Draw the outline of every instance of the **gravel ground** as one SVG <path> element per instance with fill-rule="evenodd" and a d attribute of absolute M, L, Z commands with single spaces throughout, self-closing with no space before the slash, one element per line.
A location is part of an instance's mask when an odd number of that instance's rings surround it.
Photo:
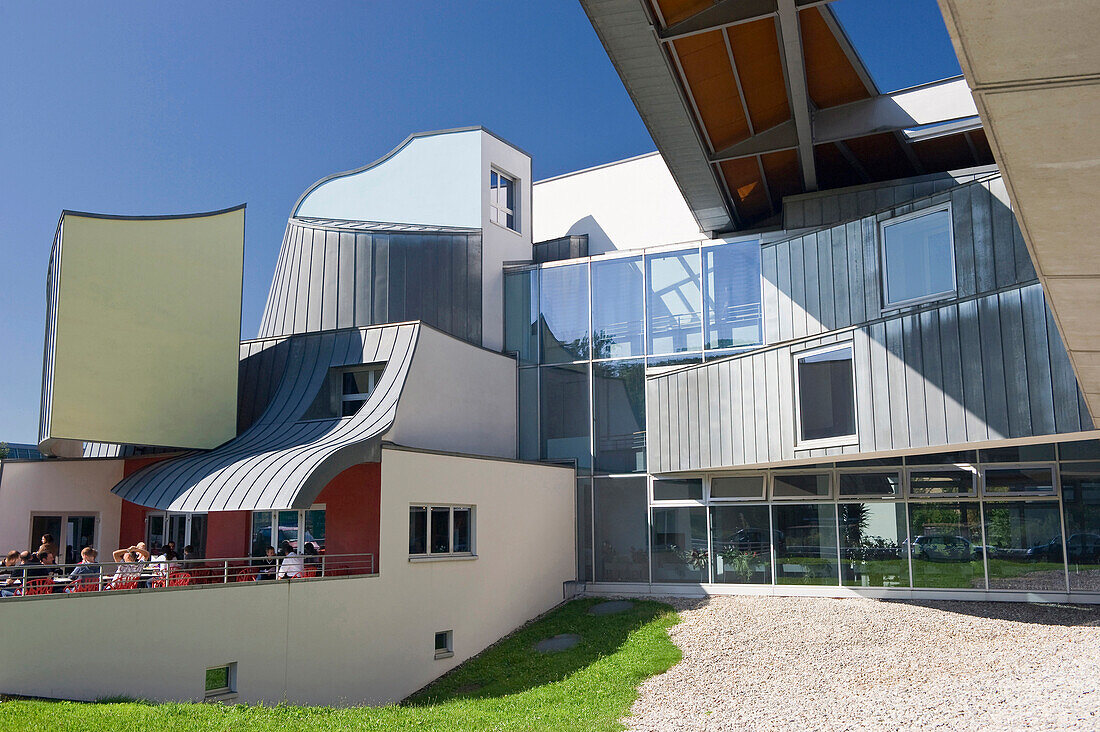
<path fill-rule="evenodd" d="M 1100 729 L 1100 607 L 1003 603 L 878 601 L 863 599 L 717 597 L 706 600 L 665 599 L 681 611 L 682 623 L 670 630 L 672 639 L 685 652 L 683 661 L 666 673 L 644 682 L 627 724 L 630 730 L 933 730 Z"/>

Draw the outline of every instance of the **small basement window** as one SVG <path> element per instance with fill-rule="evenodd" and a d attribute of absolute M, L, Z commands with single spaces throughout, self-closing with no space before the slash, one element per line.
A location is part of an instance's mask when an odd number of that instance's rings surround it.
<path fill-rule="evenodd" d="M 439 659 L 448 658 L 453 656 L 453 630 L 448 630 L 435 633 L 435 659 Z"/>
<path fill-rule="evenodd" d="M 843 346 L 820 350 L 796 357 L 796 371 L 799 443 L 826 441 L 837 444 L 846 444 L 852 442 L 856 432 L 854 392 L 853 352 L 851 343 Z"/>
<path fill-rule="evenodd" d="M 213 667 L 207 668 L 205 674 L 205 697 L 210 698 L 234 693 L 236 689 L 236 663 L 235 662 Z"/>
<path fill-rule="evenodd" d="M 451 556 L 474 556 L 474 537 L 475 511 L 473 506 L 439 506 L 415 505 L 410 507 L 409 522 L 410 529 L 409 540 L 409 553 L 411 557 L 424 557 L 439 558 Z"/>
<path fill-rule="evenodd" d="M 301 420 L 328 419 L 351 416 L 356 414 L 374 390 L 380 380 L 385 364 L 345 366 L 330 369 L 313 402 L 303 415 Z"/>
<path fill-rule="evenodd" d="M 516 198 L 516 179 L 495 170 L 491 170 L 490 177 L 490 221 L 514 231 L 518 231 Z"/>
<path fill-rule="evenodd" d="M 884 304 L 886 308 L 909 305 L 953 295 L 956 290 L 951 215 L 950 206 L 931 210 L 925 210 L 884 222 L 881 227 Z"/>

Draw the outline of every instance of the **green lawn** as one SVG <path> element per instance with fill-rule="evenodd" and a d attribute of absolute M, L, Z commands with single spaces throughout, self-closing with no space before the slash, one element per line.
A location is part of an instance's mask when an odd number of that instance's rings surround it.
<path fill-rule="evenodd" d="M 361 707 L 349 708 L 184 704 L 106 703 L 11 701 L 0 703 L 0 729 L 39 730 L 243 730 L 420 730 L 617 730 L 637 695 L 636 686 L 647 677 L 664 672 L 681 659 L 681 651 L 669 640 L 667 629 L 680 620 L 667 604 L 639 600 L 631 611 L 613 616 L 588 616 L 587 609 L 601 600 L 585 599 L 566 604 L 535 623 L 525 627 L 401 705 L 381 708 Z M 532 650 L 535 642 L 560 633 L 578 633 L 583 641 L 574 649 L 545 656 Z"/>

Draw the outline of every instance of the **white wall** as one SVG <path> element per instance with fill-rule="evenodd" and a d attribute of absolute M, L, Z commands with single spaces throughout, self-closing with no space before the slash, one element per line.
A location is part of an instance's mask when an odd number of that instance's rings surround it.
<path fill-rule="evenodd" d="M 503 263 L 509 261 L 529 261 L 532 257 L 532 179 L 531 158 L 525 153 L 487 132 L 482 132 L 481 190 L 482 194 L 483 306 L 483 346 L 498 351 L 503 347 Z M 518 180 L 517 201 L 519 220 L 518 232 L 489 221 L 489 188 L 490 170 L 494 167 Z"/>
<path fill-rule="evenodd" d="M 469 454 L 513 458 L 516 454 L 517 435 L 516 368 L 514 359 L 491 352 L 421 325 L 411 366 L 400 396 L 393 428 L 386 433 L 385 439 L 408 446 Z"/>
<path fill-rule="evenodd" d="M 97 515 L 96 537 L 99 554 L 108 554 L 118 547 L 121 499 L 110 491 L 122 479 L 124 460 L 50 460 L 46 461 L 3 461 L 0 465 L 0 550 L 6 552 L 12 549 L 37 549 L 37 544 L 29 546 L 31 513 Z"/>
<path fill-rule="evenodd" d="M 533 186 L 534 208 L 534 241 L 539 242 L 570 235 L 589 234 L 589 253 L 593 255 L 613 251 L 695 241 L 704 238 L 662 157 L 657 152 L 634 158 L 537 182 Z"/>
<path fill-rule="evenodd" d="M 5 637 L 0 674 L 0 692 L 84 700 L 119 694 L 161 700 L 202 698 L 205 668 L 229 662 L 238 663 L 238 701 L 275 703 L 283 699 L 302 704 L 378 704 L 401 699 L 562 600 L 562 582 L 574 578 L 574 471 L 561 467 L 420 453 L 390 448 L 382 452 L 380 573 L 377 577 L 219 586 L 168 591 L 142 591 L 0 600 L 5 627 L 22 629 Z M 477 559 L 413 563 L 408 560 L 408 507 L 420 503 L 475 504 Z M 454 630 L 454 658 L 434 660 L 434 633 L 443 630 Z M 43 637 L 62 650 L 64 662 L 43 663 Z"/>

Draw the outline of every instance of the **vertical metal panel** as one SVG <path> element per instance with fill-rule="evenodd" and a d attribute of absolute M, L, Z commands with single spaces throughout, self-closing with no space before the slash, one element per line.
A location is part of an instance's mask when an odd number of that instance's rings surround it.
<path fill-rule="evenodd" d="M 1006 400 L 1005 367 L 1003 356 L 999 311 L 996 294 L 977 299 L 981 355 L 985 398 L 986 418 L 990 439 L 997 439 L 1009 436 L 1008 407 Z"/>
<path fill-rule="evenodd" d="M 754 370 L 755 358 L 751 356 L 739 360 L 740 370 L 740 402 L 742 406 L 741 414 L 742 418 L 741 427 L 744 436 L 740 441 L 740 446 L 745 463 L 757 462 L 757 412 Z M 735 443 L 734 453 L 738 455 L 738 447 Z"/>
<path fill-rule="evenodd" d="M 721 447 L 721 457 L 723 464 L 739 464 L 745 462 L 746 429 L 744 415 L 746 411 L 746 400 L 741 384 L 743 363 L 749 359 L 732 359 L 724 363 L 725 368 L 720 384 L 720 397 L 728 406 L 729 419 L 723 426 L 724 438 Z"/>
<path fill-rule="evenodd" d="M 451 292 L 452 277 L 450 273 L 451 265 L 451 250 L 454 245 L 454 237 L 440 237 L 435 240 L 432 251 L 434 272 L 435 294 L 436 321 L 439 328 L 448 333 L 454 333 L 452 322 L 453 310 Z"/>
<path fill-rule="evenodd" d="M 677 409 L 675 422 L 679 428 L 674 430 L 676 448 L 673 452 L 672 456 L 674 463 L 674 467 L 678 469 L 690 465 L 690 438 L 685 419 L 689 411 L 689 396 L 686 381 L 682 372 L 677 374 L 672 378 L 674 391 L 670 393 L 670 399 L 674 393 Z"/>
<path fill-rule="evenodd" d="M 768 455 L 771 460 L 781 460 L 791 455 L 794 447 L 791 441 L 791 432 L 787 427 L 793 420 L 791 400 L 786 397 L 791 377 L 789 348 L 780 348 L 765 353 L 765 362 L 768 402 L 768 438 L 769 446 Z"/>
<path fill-rule="evenodd" d="M 957 293 L 961 297 L 973 296 L 977 291 L 974 255 L 974 239 L 969 187 L 960 187 L 951 192 L 951 202 L 953 237 L 955 256 Z"/>
<path fill-rule="evenodd" d="M 779 313 L 779 305 L 781 297 L 778 288 L 777 255 L 777 246 L 763 247 L 761 254 L 763 314 L 765 343 L 773 343 L 780 340 Z"/>
<path fill-rule="evenodd" d="M 838 197 L 835 195 L 830 195 L 821 198 L 821 220 L 823 225 L 829 225 L 834 224 L 840 220 L 840 214 Z"/>
<path fill-rule="evenodd" d="M 1013 232 L 1013 245 L 1017 278 L 1021 282 L 1027 282 L 1036 279 L 1037 275 L 1030 254 L 1027 249 L 1019 224 L 1015 216 L 1011 220 Z"/>
<path fill-rule="evenodd" d="M 820 331 L 829 331 L 836 327 L 835 307 L 835 298 L 833 285 L 832 240 L 833 233 L 841 230 L 834 229 L 821 231 L 817 234 L 818 282 Z"/>
<path fill-rule="evenodd" d="M 325 243 L 326 231 L 315 228 L 312 232 L 312 249 L 308 291 L 308 297 L 305 302 L 306 311 L 306 330 L 312 331 L 321 330 L 321 315 L 325 292 L 324 270 L 325 266 Z"/>
<path fill-rule="evenodd" d="M 372 269 L 374 276 L 374 283 L 372 289 L 373 302 L 372 307 L 372 319 L 375 324 L 390 322 L 389 297 L 390 268 L 389 264 L 390 244 L 390 236 L 376 233 L 373 237 L 373 255 Z"/>
<path fill-rule="evenodd" d="M 790 242 L 783 242 L 776 245 L 777 259 L 779 307 L 779 336 L 777 340 L 786 340 L 793 337 L 793 321 L 791 295 L 792 290 L 791 265 L 791 253 Z"/>
<path fill-rule="evenodd" d="M 393 234 L 389 236 L 388 301 L 389 322 L 400 322 L 410 319 L 406 307 L 406 293 L 408 286 L 406 279 L 406 261 L 408 252 L 409 240 L 406 235 Z"/>
<path fill-rule="evenodd" d="M 802 201 L 798 200 L 785 201 L 783 206 L 785 227 L 787 230 L 802 228 L 804 225 L 804 205 Z"/>
<path fill-rule="evenodd" d="M 889 382 L 889 353 L 887 348 L 885 322 L 870 324 L 867 329 L 870 354 L 871 382 L 874 421 L 874 449 L 879 450 L 887 449 L 892 444 L 891 409 Z"/>
<path fill-rule="evenodd" d="M 888 187 L 875 189 L 875 210 L 880 211 L 892 207 L 894 204 L 894 198 L 893 191 Z"/>
<path fill-rule="evenodd" d="M 924 384 L 924 398 L 927 434 L 927 445 L 947 444 L 947 434 L 943 368 L 942 363 L 942 337 L 940 329 L 939 310 L 927 310 L 918 315 L 921 340 L 922 366 L 918 374 Z"/>
<path fill-rule="evenodd" d="M 678 374 L 677 380 L 680 385 L 681 403 L 683 410 L 681 421 L 683 427 L 681 445 L 681 465 L 694 465 L 699 457 L 698 410 L 700 402 L 700 397 L 698 383 L 698 370 L 693 369 Z"/>
<path fill-rule="evenodd" d="M 914 187 L 914 197 L 916 198 L 928 196 L 934 191 L 934 186 L 932 181 L 926 181 L 918 181 Z"/>
<path fill-rule="evenodd" d="M 939 337 L 942 369 L 942 382 L 945 410 L 946 438 L 949 443 L 958 443 L 967 440 L 965 399 L 963 383 L 963 368 L 960 348 L 958 314 L 956 306 L 950 305 L 939 310 Z"/>
<path fill-rule="evenodd" d="M 754 462 L 762 462 L 769 459 L 769 444 L 770 440 L 768 420 L 769 403 L 765 370 L 765 361 L 763 353 L 753 357 L 752 364 L 753 368 L 752 372 L 754 400 L 755 422 L 754 428 L 756 433 Z"/>
<path fill-rule="evenodd" d="M 723 428 L 729 421 L 725 414 L 729 410 L 728 392 L 726 396 L 727 401 L 721 401 L 721 381 L 728 371 L 728 363 L 717 363 L 703 375 L 707 384 L 708 397 L 700 411 L 705 415 L 704 426 L 709 433 L 710 439 L 708 464 L 722 464 Z"/>
<path fill-rule="evenodd" d="M 810 335 L 820 333 L 822 329 L 820 319 L 821 306 L 818 255 L 818 238 L 816 234 L 810 234 L 802 239 L 803 249 L 803 279 L 805 283 L 804 308 L 806 314 L 804 335 Z"/>
<path fill-rule="evenodd" d="M 354 232 L 340 232 L 338 244 L 338 300 L 336 322 L 338 328 L 345 328 L 355 325 L 356 284 L 355 279 L 355 259 L 356 249 L 355 240 L 356 236 Z"/>
<path fill-rule="evenodd" d="M 303 227 L 300 236 L 300 250 L 294 294 L 288 304 L 293 311 L 293 323 L 290 332 L 298 333 L 305 332 L 307 328 L 306 314 L 308 303 L 312 254 L 313 250 L 311 231 Z"/>
<path fill-rule="evenodd" d="M 852 324 L 852 307 L 848 295 L 848 247 L 847 226 L 838 226 L 829 234 L 829 246 L 833 249 L 828 256 L 833 268 L 833 328 L 843 328 Z"/>
<path fill-rule="evenodd" d="M 860 213 L 858 209 L 858 194 L 854 193 L 846 193 L 839 196 L 839 214 L 838 221 L 849 221 L 859 217 Z"/>
<path fill-rule="evenodd" d="M 804 226 L 809 227 L 820 226 L 822 222 L 821 198 L 809 198 L 804 200 L 803 204 L 804 208 Z"/>
<path fill-rule="evenodd" d="M 844 229 L 845 247 L 847 251 L 850 322 L 854 324 L 866 321 L 866 306 L 864 262 L 863 250 L 862 226 L 860 220 L 846 223 Z"/>
<path fill-rule="evenodd" d="M 806 336 L 806 282 L 804 266 L 803 239 L 798 238 L 789 241 L 790 253 L 789 259 L 790 273 L 790 288 L 784 291 L 790 293 L 792 320 L 792 327 L 788 338 L 800 338 Z"/>
<path fill-rule="evenodd" d="M 972 221 L 977 289 L 978 293 L 988 292 L 996 288 L 996 275 L 992 232 L 991 197 L 988 191 L 980 185 L 970 186 Z"/>
<path fill-rule="evenodd" d="M 1046 306 L 1041 287 L 1036 284 L 1020 290 L 1023 321 L 1023 331 L 1027 376 L 1027 389 L 1032 430 L 1034 434 L 1047 434 L 1055 432 L 1054 399 L 1046 320 Z"/>
<path fill-rule="evenodd" d="M 914 447 L 928 445 L 927 430 L 927 419 L 924 386 L 924 379 L 922 374 L 923 354 L 919 321 L 916 315 L 909 315 L 902 318 L 903 355 L 904 353 L 906 392 L 906 409 L 909 439 L 908 444 Z"/>
<path fill-rule="evenodd" d="M 1032 434 L 1028 388 L 1029 377 L 1027 371 L 1027 361 L 1024 340 L 1024 326 L 1020 294 L 1018 290 L 1010 290 L 999 295 L 999 301 L 1003 354 L 1001 361 L 1005 368 L 1006 397 L 1008 412 L 1009 434 L 1014 437 L 1025 436 Z"/>
<path fill-rule="evenodd" d="M 472 234 L 467 237 L 468 245 L 467 249 L 468 259 L 467 265 L 468 289 L 469 294 L 467 298 L 468 332 L 468 339 L 476 343 L 480 343 L 482 339 L 483 328 L 482 285 L 482 272 L 483 266 L 481 234 Z"/>
<path fill-rule="evenodd" d="M 888 355 L 887 370 L 889 397 L 888 408 L 891 427 L 891 444 L 896 447 L 905 447 L 909 445 L 908 406 L 905 379 L 905 363 L 904 336 L 902 319 L 895 318 L 885 322 L 887 351 Z"/>
<path fill-rule="evenodd" d="M 372 324 L 376 322 L 373 318 L 373 294 L 374 280 L 373 257 L 374 250 L 372 234 L 355 234 L 355 286 L 354 323 L 359 326 Z"/>
<path fill-rule="evenodd" d="M 977 300 L 971 300 L 958 303 L 958 324 L 961 353 L 966 415 L 967 439 L 973 441 L 989 439 L 990 435 L 986 422 L 986 409 L 984 387 L 984 370 L 979 351 L 982 345 L 979 323 Z"/>
<path fill-rule="evenodd" d="M 1090 412 L 1083 393 L 1078 389 L 1078 398 L 1079 416 L 1081 424 L 1081 428 L 1084 430 L 1092 429 L 1093 425 Z"/>
<path fill-rule="evenodd" d="M 468 258 L 467 254 L 468 246 L 468 237 L 455 238 L 450 254 L 451 258 L 451 303 L 452 313 L 451 318 L 452 328 L 451 332 L 465 338 L 469 338 L 468 307 Z"/>
<path fill-rule="evenodd" d="M 870 451 L 874 450 L 874 408 L 872 396 L 872 377 L 870 363 L 871 347 L 866 328 L 860 328 L 853 331 L 853 359 L 857 428 L 861 450 Z"/>
<path fill-rule="evenodd" d="M 1017 281 L 1016 276 L 1015 253 L 1013 241 L 1014 217 L 1009 207 L 1008 194 L 1002 178 L 996 178 L 981 185 L 989 192 L 988 200 L 991 207 L 992 237 L 995 265 L 995 278 L 997 287 L 1008 287 Z"/>
<path fill-rule="evenodd" d="M 321 302 L 321 330 L 329 330 L 337 327 L 337 314 L 339 294 L 339 232 L 321 232 L 323 237 L 324 259 L 323 291 Z"/>
<path fill-rule="evenodd" d="M 646 458 L 648 469 L 652 471 L 658 471 L 662 469 L 662 464 L 660 452 L 660 444 L 662 437 L 668 431 L 661 427 L 661 420 L 667 413 L 660 401 L 660 391 L 664 381 L 656 379 L 644 379 L 644 386 L 646 397 L 647 409 L 645 413 L 646 445 Z"/>
<path fill-rule="evenodd" d="M 875 191 L 871 189 L 859 191 L 859 216 L 864 217 L 876 210 L 876 196 Z"/>
<path fill-rule="evenodd" d="M 861 220 L 861 232 L 863 247 L 862 273 L 864 278 L 865 316 L 868 320 L 875 317 L 880 313 L 883 300 L 881 296 L 881 281 L 879 271 L 878 239 L 877 220 L 873 217 L 866 217 Z"/>

